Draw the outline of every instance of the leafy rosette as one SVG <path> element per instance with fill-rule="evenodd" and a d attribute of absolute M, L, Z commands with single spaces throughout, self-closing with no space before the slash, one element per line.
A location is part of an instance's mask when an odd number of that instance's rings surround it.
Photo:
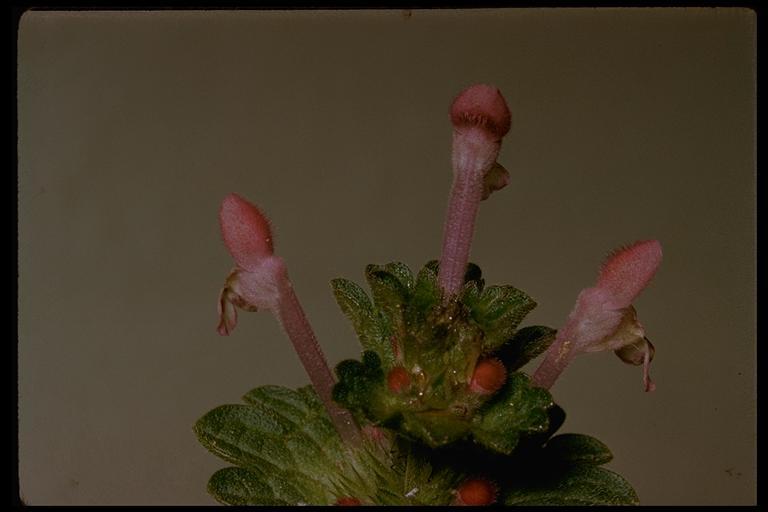
<path fill-rule="evenodd" d="M 361 361 L 345 359 L 335 368 L 339 381 L 332 392 L 334 400 L 353 412 L 359 420 L 387 427 L 433 448 L 469 438 L 494 451 L 511 454 L 521 438 L 547 431 L 549 419 L 548 410 L 554 405 L 548 390 L 532 386 L 528 376 L 516 370 L 546 349 L 554 338 L 555 330 L 541 326 L 531 326 L 518 330 L 519 323 L 537 305 L 527 294 L 512 286 L 486 286 L 479 267 L 471 263 L 468 267 L 461 292 L 454 298 L 445 299 L 437 282 L 438 264 L 433 260 L 424 266 L 415 278 L 409 268 L 401 263 L 367 266 L 365 274 L 372 293 L 372 301 L 361 287 L 346 279 L 334 279 L 332 285 L 337 302 L 351 322 L 364 350 Z"/>

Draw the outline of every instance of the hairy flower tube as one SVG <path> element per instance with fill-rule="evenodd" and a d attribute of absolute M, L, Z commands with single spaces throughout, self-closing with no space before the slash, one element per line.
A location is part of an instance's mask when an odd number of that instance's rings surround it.
<path fill-rule="evenodd" d="M 577 354 L 611 349 L 626 363 L 643 366 L 643 382 L 645 391 L 652 391 L 656 388 L 649 375 L 649 368 L 655 349 L 645 335 L 645 330 L 637 319 L 637 315 L 632 303 L 653 277 L 662 259 L 661 244 L 655 240 L 638 242 L 613 252 L 605 261 L 600 271 L 596 285 L 581 292 L 563 328 L 558 331 L 555 340 L 549 348 L 543 361 L 533 376 L 534 384 L 549 389 L 564 369 Z"/>
<path fill-rule="evenodd" d="M 453 179 L 444 229 L 442 251 L 438 280 L 447 298 L 455 295 L 460 291 L 468 262 L 475 221 L 480 201 L 487 198 L 492 192 L 504 187 L 508 182 L 508 172 L 496 162 L 501 145 L 501 140 L 510 129 L 511 116 L 505 100 L 498 89 L 488 85 L 478 84 L 465 89 L 454 101 L 451 107 L 451 120 L 454 127 L 452 153 Z"/>
<path fill-rule="evenodd" d="M 274 255 L 271 229 L 268 221 L 258 208 L 233 192 L 224 198 L 219 215 L 223 238 L 226 246 L 236 263 L 236 267 L 229 275 L 219 297 L 219 318 L 218 331 L 220 335 L 229 335 L 237 324 L 237 307 L 250 312 L 265 308 L 275 315 L 291 341 L 318 395 L 324 404 L 336 428 L 343 439 L 352 442 L 359 441 L 359 433 L 350 413 L 333 402 L 331 395 L 335 380 L 288 277 L 286 266 L 282 258 Z"/>

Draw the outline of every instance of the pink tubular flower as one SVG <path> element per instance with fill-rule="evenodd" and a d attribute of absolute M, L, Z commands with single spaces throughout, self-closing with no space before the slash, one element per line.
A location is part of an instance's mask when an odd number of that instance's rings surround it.
<path fill-rule="evenodd" d="M 276 284 L 287 279 L 285 266 L 281 259 L 273 255 L 273 248 L 271 228 L 267 219 L 257 208 L 236 194 L 229 194 L 223 201 L 219 215 L 220 225 L 225 244 L 237 265 L 231 272 L 220 294 L 219 303 L 219 320 L 218 331 L 220 335 L 229 335 L 237 323 L 237 307 L 247 311 L 256 311 L 260 308 L 274 311 L 278 309 L 279 295 Z"/>
<path fill-rule="evenodd" d="M 662 259 L 662 250 L 659 241 L 651 240 L 639 242 L 613 252 L 602 266 L 595 286 L 584 290 L 580 293 L 564 327 L 558 331 L 555 341 L 549 348 L 543 361 L 533 376 L 533 382 L 540 387 L 550 388 L 560 374 L 574 357 L 581 353 L 612 350 L 627 364 L 643 365 L 643 379 L 645 391 L 652 391 L 656 388 L 649 375 L 649 366 L 656 350 L 646 337 L 644 329 L 637 319 L 637 315 L 632 303 L 653 277 Z"/>
<path fill-rule="evenodd" d="M 438 280 L 447 297 L 455 295 L 460 291 L 468 262 L 475 221 L 480 201 L 489 197 L 491 193 L 506 186 L 509 180 L 508 172 L 496 162 L 501 145 L 501 140 L 510 129 L 511 115 L 503 97 L 498 89 L 488 85 L 478 84 L 465 89 L 454 101 L 451 107 L 451 120 L 454 127 L 452 156 L 453 180 L 446 217 Z"/>
<path fill-rule="evenodd" d="M 274 255 L 271 229 L 267 219 L 258 208 L 236 194 L 229 194 L 223 201 L 219 215 L 223 238 L 226 246 L 236 263 L 220 293 L 218 306 L 219 318 L 218 331 L 220 335 L 229 335 L 237 324 L 237 307 L 246 311 L 269 310 L 275 315 L 291 341 L 318 395 L 324 404 L 336 428 L 343 439 L 355 443 L 359 441 L 359 432 L 349 412 L 341 408 L 332 401 L 331 394 L 335 380 L 289 280 L 286 267 L 282 258 Z"/>

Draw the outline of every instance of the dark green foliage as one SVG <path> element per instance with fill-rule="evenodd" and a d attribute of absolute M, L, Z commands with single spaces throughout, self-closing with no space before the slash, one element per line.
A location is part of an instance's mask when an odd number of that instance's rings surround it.
<path fill-rule="evenodd" d="M 435 450 L 387 434 L 381 442 L 366 440 L 361 448 L 351 449 L 343 445 L 312 388 L 306 387 L 295 391 L 275 386 L 262 386 L 247 393 L 244 398 L 247 403 L 221 406 L 202 417 L 194 427 L 201 443 L 216 455 L 236 466 L 222 468 L 211 476 L 207 490 L 221 503 L 235 505 L 263 505 L 332 504 L 341 497 L 355 497 L 365 504 L 392 505 L 448 505 L 459 482 L 466 476 L 482 474 L 499 484 L 501 502 L 510 505 L 586 505 L 637 504 L 637 495 L 622 477 L 597 466 L 610 460 L 610 451 L 597 439 L 577 434 L 562 434 L 551 438 L 544 446 L 529 443 L 507 455 L 474 448 L 472 444 L 457 443 L 455 448 Z M 509 397 L 526 390 L 526 377 L 512 379 L 511 391 L 502 392 Z"/>
<path fill-rule="evenodd" d="M 525 293 L 510 286 L 486 286 L 480 268 L 474 264 L 468 264 L 464 288 L 459 297 L 444 298 L 437 283 L 438 263 L 430 260 L 415 277 L 404 264 L 367 265 L 365 274 L 373 296 L 372 303 L 362 290 L 346 280 L 334 280 L 334 291 L 342 309 L 352 321 L 368 358 L 373 352 L 379 356 L 380 366 L 370 367 L 355 361 L 343 361 L 337 368 L 339 382 L 334 391 L 334 399 L 367 420 L 399 430 L 401 434 L 435 447 L 455 442 L 469 436 L 491 449 L 510 454 L 520 437 L 546 429 L 551 398 L 546 391 L 530 389 L 530 385 L 519 376 L 512 378 L 505 392 L 518 401 L 511 416 L 503 409 L 502 402 L 486 403 L 494 397 L 474 393 L 469 387 L 476 363 L 482 357 L 492 355 L 502 345 L 502 352 L 516 358 L 513 364 L 531 357 L 545 348 L 551 329 L 540 327 L 521 331 L 522 336 L 515 336 L 518 323 L 536 304 Z M 386 380 L 388 372 L 399 365 L 408 376 L 411 384 L 403 389 L 388 389 Z"/>
<path fill-rule="evenodd" d="M 333 400 L 355 413 L 361 413 L 365 415 L 373 415 L 380 411 L 381 400 L 379 398 L 384 392 L 384 375 L 379 356 L 374 351 L 364 351 L 363 356 L 363 361 L 349 360 L 343 361 L 337 365 L 336 370 L 338 381 L 333 390 Z"/>
<path fill-rule="evenodd" d="M 484 333 L 483 350 L 494 350 L 511 338 L 520 322 L 529 312 L 535 308 L 536 304 L 527 294 L 511 286 L 491 286 L 485 288 L 478 296 L 474 293 L 465 294 L 462 300 L 469 309 L 472 318 L 482 329 Z"/>
<path fill-rule="evenodd" d="M 365 275 L 373 299 L 358 285 L 345 279 L 332 280 L 333 293 L 344 314 L 349 318 L 364 350 L 360 360 L 345 360 L 337 365 L 333 399 L 352 412 L 360 425 L 379 425 L 383 438 L 366 437 L 361 447 L 351 447 L 343 444 L 317 395 L 309 385 L 296 391 L 276 386 L 260 386 L 244 395 L 244 403 L 219 406 L 200 418 L 193 429 L 202 445 L 233 466 L 218 470 L 210 479 L 207 491 L 221 503 L 236 505 L 330 505 L 343 496 L 371 505 L 451 505 L 456 488 L 464 477 L 481 475 L 499 486 L 498 504 L 512 505 L 637 505 L 637 494 L 621 476 L 599 466 L 612 460 L 611 451 L 597 439 L 581 434 L 556 434 L 566 417 L 547 390 L 533 386 L 529 377 L 518 370 L 546 350 L 555 338 L 556 330 L 543 326 L 517 327 L 536 303 L 522 291 L 510 286 L 487 286 L 478 265 L 468 264 L 464 287 L 458 297 L 444 297 L 437 283 L 438 263 L 431 260 L 415 276 L 402 262 L 366 266 Z M 482 394 L 470 386 L 476 363 L 487 356 L 499 359 L 507 369 L 506 380 L 498 391 Z M 390 384 L 387 376 L 396 368 L 399 379 Z"/>
<path fill-rule="evenodd" d="M 394 358 L 389 340 L 386 334 L 386 327 L 378 311 L 374 309 L 373 305 L 364 290 L 349 280 L 338 278 L 331 281 L 335 298 L 343 312 L 350 320 L 361 344 L 365 350 L 371 350 L 376 352 L 389 364 L 394 363 Z"/>
<path fill-rule="evenodd" d="M 548 427 L 549 418 L 546 410 L 553 405 L 552 398 L 548 391 L 531 386 L 529 377 L 521 373 L 514 373 L 509 376 L 506 386 L 488 403 L 481 409 L 479 414 L 473 418 L 473 435 L 478 442 L 489 448 L 505 454 L 511 454 L 523 435 L 545 432 Z"/>
<path fill-rule="evenodd" d="M 581 434 L 560 434 L 550 439 L 546 444 L 544 450 L 545 456 L 553 460 L 569 463 L 586 463 L 598 465 L 608 463 L 613 457 L 607 446 L 593 437 Z"/>
<path fill-rule="evenodd" d="M 543 326 L 529 326 L 519 330 L 507 342 L 503 344 L 495 354 L 505 365 L 509 371 L 517 370 L 542 353 L 549 347 L 554 340 L 557 332 L 555 329 Z"/>
<path fill-rule="evenodd" d="M 530 477 L 520 480 L 507 489 L 504 504 L 509 505 L 525 506 L 536 505 L 565 505 L 578 506 L 601 505 L 638 505 L 639 501 L 635 491 L 621 476 L 604 468 L 587 464 L 578 464 L 561 468 L 553 468 L 549 471 L 536 473 L 535 478 Z"/>

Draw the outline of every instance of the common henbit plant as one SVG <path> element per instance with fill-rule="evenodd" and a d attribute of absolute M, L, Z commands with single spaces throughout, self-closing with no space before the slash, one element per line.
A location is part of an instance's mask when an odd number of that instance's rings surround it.
<path fill-rule="evenodd" d="M 524 292 L 510 285 L 487 285 L 479 267 L 468 260 L 478 204 L 509 183 L 509 173 L 496 161 L 503 138 L 510 129 L 510 112 L 497 88 L 477 84 L 463 91 L 451 105 L 453 132 L 453 177 L 440 260 L 429 261 L 415 275 L 404 263 L 370 264 L 364 270 L 372 298 L 356 283 L 341 277 L 330 282 L 337 302 L 352 324 L 363 349 L 361 360 L 343 360 L 332 374 L 289 280 L 285 262 L 274 253 L 270 223 L 257 207 L 234 193 L 224 198 L 219 215 L 224 242 L 236 264 L 220 294 L 218 333 L 229 336 L 237 324 L 237 310 L 269 310 L 276 316 L 296 350 L 313 384 L 294 390 L 272 385 L 259 386 L 242 396 L 244 403 L 218 406 L 198 420 L 194 429 L 202 445 L 231 464 L 212 475 L 207 490 L 221 503 L 239 505 L 492 505 L 553 505 L 638 504 L 637 494 L 622 477 L 602 466 L 613 458 L 605 444 L 585 434 L 557 433 L 566 416 L 548 391 L 569 362 L 578 354 L 612 349 L 625 363 L 643 366 L 644 391 L 654 390 L 648 371 L 654 352 L 632 304 L 652 278 L 662 259 L 659 241 L 640 241 L 614 252 L 603 262 L 595 286 L 582 290 L 562 329 L 520 323 L 537 304 Z M 531 378 L 520 369 L 542 353 L 545 357 Z"/>

